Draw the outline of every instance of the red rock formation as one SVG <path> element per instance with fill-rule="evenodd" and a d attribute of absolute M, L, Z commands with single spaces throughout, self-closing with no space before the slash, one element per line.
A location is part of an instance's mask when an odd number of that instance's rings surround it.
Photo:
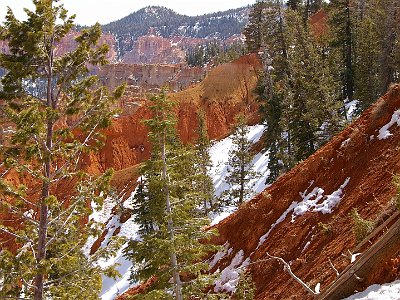
<path fill-rule="evenodd" d="M 120 63 L 118 64 L 107 65 L 100 68 L 98 74 L 101 81 L 110 88 L 114 88 L 124 83 L 137 88 L 137 94 L 135 95 L 144 98 L 149 89 L 156 88 L 160 88 L 167 85 L 172 92 L 174 90 L 179 91 L 188 87 L 195 82 L 205 77 L 206 69 L 198 67 L 189 67 L 184 64 L 145 64 L 124 64 Z"/>
<path fill-rule="evenodd" d="M 57 46 L 55 50 L 55 55 L 58 56 L 64 55 L 64 54 L 72 51 L 76 48 L 77 44 L 74 38 L 79 37 L 80 33 L 75 31 L 71 31 L 65 36 Z M 112 62 L 116 61 L 117 55 L 116 51 L 115 50 L 115 46 L 116 42 L 114 36 L 110 34 L 102 34 L 98 42 L 98 46 L 105 44 L 109 45 L 109 52 L 108 52 L 106 57 L 108 61 Z"/>
<path fill-rule="evenodd" d="M 206 116 L 209 134 L 211 139 L 217 139 L 228 135 L 235 120 L 235 116 L 242 112 L 247 114 L 251 122 L 255 123 L 258 119 L 258 105 L 253 91 L 257 82 L 257 72 L 261 67 L 259 59 L 254 55 L 245 56 L 231 63 L 221 65 L 216 68 L 199 84 L 189 89 L 169 95 L 173 100 L 177 102 L 178 130 L 183 142 L 192 142 L 196 137 L 196 130 L 198 122 L 197 115 L 200 109 L 204 110 Z M 141 120 L 150 118 L 150 113 L 146 103 L 138 103 L 135 113 L 129 116 L 123 116 L 115 120 L 112 125 L 105 133 L 107 138 L 105 146 L 99 155 L 93 156 L 88 163 L 94 172 L 99 171 L 112 167 L 117 170 L 131 167 L 149 157 L 150 147 L 147 137 L 147 130 Z"/>
<path fill-rule="evenodd" d="M 328 28 L 328 26 L 327 22 L 328 16 L 325 10 L 321 9 L 320 10 L 311 16 L 309 22 L 310 20 L 311 27 L 313 32 L 316 37 L 319 37 L 323 35 L 327 32 Z"/>
<path fill-rule="evenodd" d="M 123 57 L 122 62 L 130 64 L 155 64 L 159 63 L 168 64 L 177 64 L 185 62 L 185 52 L 171 42 L 171 40 L 158 36 L 151 34 L 148 35 L 139 37 L 135 42 L 132 50 L 126 53 Z"/>

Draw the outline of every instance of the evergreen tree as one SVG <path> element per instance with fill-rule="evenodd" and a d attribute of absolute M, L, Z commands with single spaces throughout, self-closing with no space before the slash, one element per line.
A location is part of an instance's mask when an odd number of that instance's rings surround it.
<path fill-rule="evenodd" d="M 328 54 L 330 49 L 325 37 L 314 37 L 308 21 L 304 22 L 302 8 L 284 10 L 279 1 L 266 3 L 263 25 L 264 31 L 264 41 L 262 58 L 264 70 L 256 90 L 261 104 L 261 111 L 267 124 L 267 128 L 264 135 L 266 148 L 269 152 L 269 163 L 270 175 L 266 183 L 271 183 L 283 172 L 291 168 L 299 161 L 306 158 L 340 129 L 343 122 L 341 111 L 343 106 L 338 91 L 340 86 L 338 80 L 334 75 L 336 73 L 335 62 Z"/>
<path fill-rule="evenodd" d="M 232 148 L 229 152 L 229 157 L 227 167 L 228 173 L 225 181 L 232 187 L 222 196 L 228 204 L 233 204 L 238 207 L 248 198 L 252 191 L 252 186 L 250 185 L 250 181 L 259 176 L 253 169 L 251 164 L 253 157 L 251 150 L 252 143 L 248 141 L 247 137 L 249 130 L 246 124 L 246 118 L 241 114 L 237 119 L 237 124 L 232 139 Z"/>
<path fill-rule="evenodd" d="M 346 99 L 349 101 L 353 101 L 354 87 L 354 17 L 351 12 L 351 5 L 350 0 L 331 0 L 329 7 L 329 18 L 328 22 L 332 35 L 331 44 L 332 48 L 336 50 L 337 54 L 337 64 L 341 66 L 340 71 L 341 69 L 340 77 L 342 84 L 342 99 Z"/>
<path fill-rule="evenodd" d="M 209 174 L 209 170 L 212 166 L 211 159 L 209 153 L 209 149 L 211 144 L 209 139 L 208 134 L 204 112 L 200 110 L 199 115 L 199 124 L 197 132 L 198 134 L 198 138 L 196 142 L 195 151 L 196 160 L 195 163 L 195 170 L 197 170 L 197 178 L 195 181 L 199 192 L 203 199 L 204 216 L 208 216 L 209 212 L 214 210 L 216 207 L 214 196 L 214 187 L 212 179 Z"/>
<path fill-rule="evenodd" d="M 245 271 L 241 273 L 239 279 L 234 296 L 236 298 L 234 299 L 243 300 L 254 300 L 255 297 L 256 287 L 251 275 L 250 271 L 246 270 Z"/>
<path fill-rule="evenodd" d="M 28 19 L 19 22 L 9 8 L 4 25 L 0 29 L 0 40 L 6 40 L 10 48 L 9 54 L 0 53 L 0 66 L 7 71 L 2 80 L 3 87 L 0 92 L 1 104 L 1 127 L 8 126 L 13 130 L 6 135 L 0 148 L 1 169 L 0 186 L 0 230 L 5 236 L 5 242 L 9 239 L 17 245 L 11 253 L 5 246 L 0 249 L 0 298 L 57 299 L 97 299 L 101 288 L 101 274 L 115 275 L 111 269 L 103 270 L 94 263 L 99 257 L 108 257 L 107 249 L 101 249 L 94 255 L 88 257 L 81 251 L 89 235 L 99 235 L 101 227 L 90 220 L 83 228 L 83 217 L 91 212 L 89 204 L 101 205 L 104 197 L 100 192 L 107 190 L 110 171 L 101 176 L 91 176 L 83 170 L 83 156 L 101 145 L 100 129 L 109 125 L 113 111 L 111 107 L 113 100 L 121 95 L 123 90 L 119 88 L 113 95 L 97 83 L 97 78 L 93 76 L 87 77 L 89 65 L 101 65 L 106 63 L 105 56 L 108 50 L 106 46 L 95 47 L 101 33 L 99 24 L 84 31 L 76 38 L 77 48 L 71 52 L 61 56 L 55 54 L 56 46 L 73 27 L 73 17 L 68 17 L 65 9 L 55 1 L 45 0 L 34 0 L 35 11 L 25 10 Z M 60 191 L 70 190 L 66 195 Z M 10 181 L 9 175 L 16 179 Z"/>
<path fill-rule="evenodd" d="M 265 1 L 257 1 L 251 9 L 249 16 L 249 20 L 246 26 L 243 31 L 246 38 L 246 43 L 248 51 L 251 52 L 258 51 L 263 44 L 263 18 L 265 5 Z"/>
<path fill-rule="evenodd" d="M 264 20 L 263 26 L 264 30 L 263 61 L 264 71 L 258 89 L 260 97 L 261 111 L 265 118 L 267 124 L 267 128 L 265 132 L 265 142 L 266 148 L 269 152 L 269 158 L 268 167 L 270 171 L 270 175 L 266 182 L 272 183 L 281 173 L 289 168 L 286 158 L 291 156 L 290 141 L 290 132 L 283 134 L 286 124 L 281 123 L 284 113 L 283 101 L 286 97 L 289 90 L 290 80 L 290 72 L 288 63 L 287 46 L 286 36 L 284 35 L 285 29 L 283 9 L 281 5 L 280 1 L 271 1 L 266 4 Z"/>
<path fill-rule="evenodd" d="M 355 97 L 359 100 L 358 107 L 360 111 L 367 108 L 380 96 L 383 89 L 382 84 L 381 61 L 383 49 L 382 45 L 384 44 L 383 34 L 384 30 L 382 22 L 385 18 L 385 13 L 382 5 L 384 1 L 378 0 L 370 0 L 361 7 L 358 15 L 355 39 L 356 58 L 355 77 Z"/>
<path fill-rule="evenodd" d="M 177 138 L 175 130 L 175 120 L 171 102 L 164 91 L 159 95 L 152 97 L 151 101 L 152 119 L 145 121 L 150 131 L 149 136 L 152 143 L 152 152 L 151 159 L 143 163 L 141 170 L 144 179 L 143 186 L 144 193 L 134 199 L 135 211 L 135 220 L 139 225 L 139 239 L 130 241 L 125 251 L 126 256 L 136 264 L 138 269 L 133 272 L 131 278 L 136 281 L 146 280 L 152 276 L 156 276 L 156 281 L 145 295 L 139 297 L 145 299 L 183 299 L 189 296 L 196 297 L 205 297 L 206 289 L 211 283 L 210 277 L 204 273 L 208 270 L 208 264 L 202 260 L 208 252 L 214 250 L 215 246 L 199 243 L 209 239 L 214 232 L 201 230 L 209 223 L 209 219 L 200 216 L 199 209 L 203 202 L 202 193 L 197 190 L 196 180 L 195 159 L 193 150 L 180 144 Z"/>
<path fill-rule="evenodd" d="M 400 57 L 399 53 L 400 45 L 400 6 L 398 1 L 388 0 L 383 0 L 381 3 L 385 17 L 383 21 L 384 27 L 382 31 L 383 33 L 383 46 L 381 58 L 382 85 L 382 89 L 381 93 L 384 94 L 391 83 L 396 82 L 400 79 Z"/>
<path fill-rule="evenodd" d="M 311 34 L 311 30 L 297 25 L 302 21 L 298 12 L 288 11 L 286 14 L 286 39 L 291 46 L 288 50 L 288 61 L 290 70 L 291 82 L 291 87 L 290 92 L 285 99 L 284 104 L 285 109 L 288 113 L 284 115 L 289 118 L 281 120 L 288 125 L 288 129 L 291 134 L 292 149 L 294 156 L 296 162 L 306 158 L 314 152 L 317 148 L 328 140 L 340 127 L 341 118 L 339 112 L 341 106 L 341 102 L 337 100 L 336 87 L 338 85 L 329 69 L 329 64 L 320 48 L 321 47 L 315 40 Z"/>

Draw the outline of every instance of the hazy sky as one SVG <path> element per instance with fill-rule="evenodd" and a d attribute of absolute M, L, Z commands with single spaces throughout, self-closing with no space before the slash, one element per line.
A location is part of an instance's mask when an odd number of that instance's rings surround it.
<path fill-rule="evenodd" d="M 167 0 L 63 0 L 61 1 L 71 14 L 76 14 L 76 23 L 83 25 L 92 25 L 97 21 L 103 24 L 119 19 L 133 12 L 150 5 L 155 5 L 168 7 L 181 14 L 192 15 L 199 15 L 207 13 L 220 11 L 244 6 L 255 3 L 255 0 Z M 24 14 L 22 7 L 33 9 L 32 0 L 0 0 L 0 22 L 4 21 L 7 6 L 11 7 L 18 18 L 23 18 Z"/>

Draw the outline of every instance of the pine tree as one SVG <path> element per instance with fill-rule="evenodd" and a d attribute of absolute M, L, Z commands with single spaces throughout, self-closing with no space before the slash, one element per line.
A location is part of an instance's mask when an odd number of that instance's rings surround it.
<path fill-rule="evenodd" d="M 242 300 L 253 300 L 255 297 L 256 287 L 251 275 L 250 271 L 246 270 L 245 271 L 241 273 L 236 289 L 235 293 L 234 295 L 235 299 Z"/>
<path fill-rule="evenodd" d="M 109 125 L 113 111 L 111 107 L 113 100 L 121 95 L 123 91 L 120 87 L 113 95 L 97 83 L 97 77 L 91 76 L 87 77 L 89 65 L 101 65 L 106 63 L 105 56 L 108 50 L 106 46 L 96 47 L 101 32 L 99 24 L 84 31 L 76 38 L 77 48 L 71 52 L 61 56 L 55 54 L 56 46 L 73 27 L 73 17 L 68 17 L 65 9 L 55 1 L 45 0 L 35 0 L 35 11 L 25 10 L 28 19 L 19 22 L 9 8 L 4 25 L 0 29 L 0 40 L 6 40 L 10 48 L 10 54 L 0 54 L 0 67 L 7 69 L 2 81 L 3 88 L 0 92 L 1 104 L 1 126 L 12 127 L 12 132 L 5 136 L 0 149 L 1 166 L 0 193 L 0 230 L 5 236 L 5 241 L 10 240 L 17 244 L 15 252 L 2 247 L 0 254 L 0 298 L 59 299 L 96 299 L 101 289 L 101 274 L 115 275 L 111 269 L 103 270 L 93 262 L 110 254 L 103 248 L 91 257 L 85 256 L 82 251 L 89 235 L 100 234 L 99 225 L 90 220 L 84 228 L 82 219 L 91 212 L 89 202 L 100 206 L 104 198 L 100 192 L 107 190 L 111 172 L 107 171 L 103 176 L 94 176 L 84 172 L 83 157 L 101 145 L 101 136 L 99 130 Z M 9 223 L 8 218 L 16 221 Z M 67 188 L 68 194 L 63 193 Z"/>
<path fill-rule="evenodd" d="M 229 152 L 229 157 L 227 165 L 228 173 L 225 180 L 232 187 L 222 196 L 228 204 L 233 204 L 238 207 L 248 198 L 252 191 L 251 181 L 259 176 L 253 169 L 252 162 L 253 156 L 251 150 L 252 143 L 248 141 L 247 137 L 249 130 L 246 124 L 246 118 L 241 114 L 237 119 L 237 124 L 232 139 L 232 148 Z"/>
<path fill-rule="evenodd" d="M 208 252 L 214 250 L 215 246 L 199 243 L 209 239 L 214 233 L 210 231 L 203 231 L 202 228 L 209 224 L 209 219 L 200 216 L 200 208 L 203 202 L 202 193 L 197 190 L 196 180 L 195 159 L 193 150 L 180 144 L 175 131 L 175 120 L 171 102 L 164 90 L 160 95 L 151 98 L 153 115 L 152 119 L 145 121 L 150 131 L 149 136 L 152 143 L 152 152 L 151 159 L 143 163 L 141 172 L 144 179 L 143 184 L 144 193 L 134 199 L 135 213 L 135 220 L 139 225 L 139 239 L 130 241 L 125 251 L 126 256 L 136 264 L 138 269 L 133 272 L 131 278 L 137 282 L 155 276 L 156 280 L 148 292 L 139 297 L 145 299 L 183 299 L 189 296 L 203 297 L 207 287 L 211 284 L 210 277 L 204 273 L 209 269 L 207 263 L 202 260 Z"/>
<path fill-rule="evenodd" d="M 246 38 L 246 43 L 248 51 L 251 52 L 258 51 L 263 43 L 263 18 L 265 5 L 265 1 L 257 1 L 251 9 L 249 16 L 249 21 L 243 31 Z"/>
<path fill-rule="evenodd" d="M 209 170 L 212 166 L 211 159 L 209 153 L 209 149 L 211 144 L 209 139 L 208 134 L 204 112 L 200 110 L 199 115 L 199 124 L 197 132 L 198 134 L 198 138 L 196 142 L 195 149 L 196 162 L 195 163 L 195 170 L 197 170 L 197 177 L 196 181 L 197 189 L 200 193 L 203 199 L 204 216 L 208 216 L 208 212 L 215 210 L 216 206 L 214 195 L 214 187 L 212 179 L 209 174 Z"/>
<path fill-rule="evenodd" d="M 386 0 L 382 2 L 382 7 L 386 18 L 385 18 L 383 23 L 384 27 L 382 32 L 383 34 L 383 43 L 381 59 L 382 85 L 382 89 L 381 93 L 384 94 L 387 90 L 392 82 L 397 82 L 400 78 L 400 56 L 399 52 L 400 46 L 400 6 L 398 1 Z"/>
<path fill-rule="evenodd" d="M 336 71 L 334 61 L 328 54 L 330 49 L 324 36 L 318 38 L 314 36 L 308 21 L 304 22 L 302 8 L 285 10 L 281 7 L 280 3 L 277 1 L 266 4 L 263 27 L 264 31 L 264 52 L 262 57 L 264 71 L 260 79 L 257 91 L 261 105 L 261 111 L 267 124 L 267 128 L 264 135 L 265 150 L 269 151 L 269 166 L 270 174 L 266 183 L 272 183 L 281 173 L 290 169 L 299 161 L 306 158 L 338 131 L 343 123 L 342 103 L 338 91 L 340 86 L 338 80 L 334 75 Z"/>
<path fill-rule="evenodd" d="M 301 17 L 298 12 L 288 11 L 286 14 L 286 40 L 293 46 L 288 49 L 288 61 L 290 70 L 291 84 L 290 94 L 285 99 L 284 104 L 288 119 L 282 121 L 287 124 L 291 135 L 292 148 L 296 162 L 306 158 L 310 155 L 339 130 L 342 119 L 339 113 L 341 105 L 341 102 L 337 100 L 337 96 L 336 92 L 338 84 L 330 70 L 328 61 L 324 58 L 323 50 L 311 34 L 311 30 L 298 25 L 301 20 Z"/>
<path fill-rule="evenodd" d="M 290 72 L 288 63 L 287 46 L 286 38 L 284 34 L 285 30 L 283 8 L 280 1 L 271 1 L 266 4 L 264 20 L 262 25 L 264 37 L 263 38 L 263 61 L 264 71 L 258 89 L 259 98 L 261 105 L 261 111 L 267 124 L 267 128 L 265 132 L 265 148 L 269 153 L 269 158 L 268 167 L 270 171 L 270 175 L 267 179 L 267 183 L 272 183 L 282 172 L 288 169 L 287 161 L 284 157 L 291 157 L 290 140 L 290 133 L 284 135 L 284 125 L 281 121 L 284 114 L 283 102 L 287 95 L 290 83 L 288 79 L 290 78 Z"/>
<path fill-rule="evenodd" d="M 381 62 L 384 40 L 383 35 L 384 29 L 381 21 L 385 19 L 385 13 L 383 9 L 381 0 L 369 0 L 360 9 L 355 35 L 356 62 L 355 73 L 355 97 L 359 100 L 358 105 L 359 110 L 361 111 L 369 107 L 380 96 L 383 89 L 382 84 Z"/>
<path fill-rule="evenodd" d="M 332 48 L 337 51 L 337 62 L 341 67 L 340 78 L 342 82 L 342 99 L 346 99 L 349 101 L 353 101 L 354 87 L 354 17 L 351 11 L 351 5 L 350 0 L 331 0 L 329 7 L 329 24 L 332 35 L 331 44 Z"/>

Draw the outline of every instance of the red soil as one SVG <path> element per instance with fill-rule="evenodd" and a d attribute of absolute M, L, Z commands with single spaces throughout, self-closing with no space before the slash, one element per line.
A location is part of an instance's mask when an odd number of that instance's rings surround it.
<path fill-rule="evenodd" d="M 400 108 L 400 85 L 395 85 L 387 94 L 380 99 L 358 119 L 309 158 L 278 179 L 276 183 L 247 203 L 235 213 L 216 226 L 220 233 L 217 244 L 224 244 L 227 240 L 234 249 L 231 258 L 242 248 L 246 257 L 250 256 L 253 263 L 250 268 L 257 287 L 257 299 L 306 299 L 311 298 L 283 269 L 277 262 L 268 260 L 266 253 L 282 257 L 289 262 L 294 273 L 313 287 L 319 282 L 323 291 L 336 277 L 329 263 L 329 258 L 340 273 L 351 261 L 343 256 L 357 245 L 354 235 L 352 221 L 348 213 L 355 207 L 364 219 L 374 220 L 386 218 L 393 209 L 392 201 L 395 195 L 395 188 L 392 183 L 392 175 L 400 172 L 400 127 L 394 125 L 389 129 L 393 135 L 384 140 L 377 140 L 378 130 L 390 121 L 394 111 Z M 313 180 L 313 187 L 317 186 L 324 189 L 326 195 L 330 194 L 341 186 L 349 176 L 350 180 L 344 191 L 343 198 L 333 213 L 324 215 L 318 212 L 308 212 L 291 222 L 291 213 L 273 229 L 266 241 L 258 248 L 259 239 L 270 229 L 272 224 L 286 211 L 292 202 L 301 200 L 299 193 L 304 192 Z M 398 275 L 398 258 L 394 258 L 385 265 L 380 267 L 381 271 L 364 280 L 363 285 L 367 286 L 374 282 L 389 280 Z M 222 270 L 231 261 L 224 258 L 217 267 Z M 311 242 L 305 250 L 306 242 Z"/>

